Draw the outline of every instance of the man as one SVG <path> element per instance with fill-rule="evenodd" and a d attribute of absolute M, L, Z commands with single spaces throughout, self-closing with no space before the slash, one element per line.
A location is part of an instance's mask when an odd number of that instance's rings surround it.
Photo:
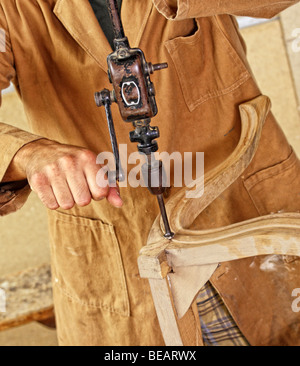
<path fill-rule="evenodd" d="M 163 345 L 162 338 L 147 282 L 138 277 L 137 258 L 158 211 L 154 198 L 143 188 L 122 188 L 120 197 L 118 188 L 100 188 L 95 179 L 100 166 L 96 164 L 96 153 L 111 150 L 104 110 L 96 108 L 93 96 L 95 91 L 111 87 L 108 81 L 106 56 L 113 51 L 96 17 L 97 1 L 79 0 L 1 0 L 0 25 L 6 35 L 6 52 L 0 54 L 1 90 L 13 82 L 23 102 L 34 135 L 1 123 L 0 147 L 2 156 L 0 168 L 1 192 L 1 214 L 7 214 L 21 207 L 32 188 L 48 209 L 50 230 L 54 297 L 60 345 Z M 222 2 L 215 0 L 122 0 L 122 18 L 126 34 L 132 47 L 140 47 L 152 62 L 168 62 L 169 68 L 153 78 L 156 88 L 159 113 L 155 120 L 161 134 L 159 141 L 160 151 L 174 152 L 201 151 L 205 152 L 205 171 L 209 170 L 223 161 L 235 149 L 240 133 L 239 105 L 261 94 L 250 71 L 245 54 L 245 48 L 232 15 L 271 17 L 298 1 L 259 0 Z M 243 338 L 252 345 L 299 345 L 299 320 L 290 307 L 292 289 L 299 287 L 299 261 L 294 258 L 277 257 L 276 271 L 267 272 L 260 270 L 264 257 L 222 264 L 209 281 L 218 292 L 241 331 Z M 297 211 L 300 206 L 300 164 L 270 112 L 265 124 L 259 148 L 254 160 L 241 178 L 205 211 L 197 221 L 197 228 L 210 228 L 229 224 L 280 210 Z M 127 143 L 128 153 L 136 151 L 136 146 L 128 143 L 130 129 L 122 122 L 116 108 L 113 112 L 119 143 Z"/>

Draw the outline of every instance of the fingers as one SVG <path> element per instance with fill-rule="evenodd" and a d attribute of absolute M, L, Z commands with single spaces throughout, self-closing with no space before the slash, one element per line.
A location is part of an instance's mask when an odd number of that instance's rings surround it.
<path fill-rule="evenodd" d="M 51 210 L 55 210 L 59 208 L 60 206 L 57 201 L 55 195 L 49 182 L 47 178 L 44 174 L 35 174 L 29 181 L 30 186 L 31 190 L 35 192 L 38 196 L 44 205 Z"/>
<path fill-rule="evenodd" d="M 67 183 L 71 193 L 74 201 L 78 206 L 82 207 L 86 206 L 90 203 L 92 198 L 91 195 L 87 182 L 84 175 L 82 171 L 74 171 L 76 172 L 69 171 L 71 172 L 67 172 Z"/>
<path fill-rule="evenodd" d="M 87 206 L 92 200 L 99 201 L 106 198 L 109 203 L 116 207 L 121 207 L 123 202 L 120 196 L 118 187 L 109 187 L 105 176 L 101 177 L 99 182 L 97 175 L 101 167 L 96 162 L 96 156 L 91 152 L 84 150 L 78 150 L 76 154 L 69 154 L 64 155 L 54 162 L 44 165 L 40 171 L 33 174 L 28 178 L 32 190 L 36 192 L 45 206 L 52 210 L 54 210 L 60 207 L 65 210 L 73 208 L 75 204 L 81 207 Z"/>
<path fill-rule="evenodd" d="M 106 198 L 108 202 L 112 205 L 116 207 L 122 207 L 123 202 L 120 196 L 119 189 L 118 187 L 109 187 L 107 178 L 104 173 L 106 169 L 101 169 L 101 166 L 99 164 L 95 164 L 95 160 L 93 160 L 91 165 L 90 163 L 85 166 L 85 172 L 86 180 L 88 184 L 93 199 L 97 201 L 102 199 Z"/>
<path fill-rule="evenodd" d="M 123 201 L 120 196 L 119 188 L 117 187 L 110 187 L 109 190 L 107 198 L 108 202 L 112 205 L 118 208 L 122 207 L 123 205 Z"/>
<path fill-rule="evenodd" d="M 40 190 L 36 192 L 38 196 L 44 205 L 51 210 L 55 210 L 59 208 L 60 206 L 56 199 L 56 198 L 51 187 L 52 186 L 46 185 L 48 186 L 45 186 Z M 30 188 L 34 191 L 35 191 L 34 188 Z"/>
<path fill-rule="evenodd" d="M 75 203 L 75 201 L 68 185 L 66 181 L 62 179 L 58 180 L 52 184 L 52 189 L 55 197 L 60 207 L 65 210 L 68 210 L 74 207 Z"/>
<path fill-rule="evenodd" d="M 84 172 L 86 180 L 87 183 L 93 199 L 97 201 L 101 200 L 106 197 L 107 197 L 109 192 L 109 188 L 104 176 L 99 179 L 96 178 L 98 177 L 99 178 L 99 172 L 100 166 L 96 164 L 96 160 L 92 157 L 87 157 L 88 160 L 84 166 Z"/>

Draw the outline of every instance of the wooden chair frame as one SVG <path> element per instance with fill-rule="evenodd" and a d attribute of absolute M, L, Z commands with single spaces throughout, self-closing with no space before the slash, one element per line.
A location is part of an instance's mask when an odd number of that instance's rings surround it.
<path fill-rule="evenodd" d="M 190 270 L 193 277 L 192 269 L 199 268 L 202 278 L 195 278 L 201 287 L 210 277 L 219 263 L 255 256 L 272 254 L 300 256 L 300 214 L 296 213 L 274 214 L 257 218 L 217 229 L 198 231 L 188 229 L 203 210 L 207 207 L 241 175 L 251 162 L 257 149 L 263 125 L 270 108 L 270 101 L 266 96 L 261 96 L 240 106 L 241 122 L 241 135 L 238 145 L 232 154 L 220 165 L 205 175 L 205 192 L 192 192 L 197 198 L 187 198 L 187 193 L 195 188 L 189 186 L 182 189 L 169 200 L 166 206 L 171 228 L 176 234 L 171 241 L 163 237 L 163 224 L 160 216 L 155 220 L 149 235 L 147 245 L 142 249 L 138 260 L 140 276 L 149 280 L 154 304 L 166 346 L 176 346 L 191 345 L 184 335 L 179 321 L 184 315 L 180 306 L 176 301 L 174 291 L 170 285 L 170 277 L 175 268 Z M 201 289 L 196 286 L 195 292 Z"/>

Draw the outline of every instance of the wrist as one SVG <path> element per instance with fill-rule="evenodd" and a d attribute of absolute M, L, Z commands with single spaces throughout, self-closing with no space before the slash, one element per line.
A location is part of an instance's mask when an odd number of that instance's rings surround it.
<path fill-rule="evenodd" d="M 26 168 L 28 162 L 32 157 L 36 148 L 37 144 L 46 144 L 51 141 L 45 139 L 39 139 L 28 143 L 19 149 L 12 160 L 1 182 L 21 181 L 27 179 Z"/>

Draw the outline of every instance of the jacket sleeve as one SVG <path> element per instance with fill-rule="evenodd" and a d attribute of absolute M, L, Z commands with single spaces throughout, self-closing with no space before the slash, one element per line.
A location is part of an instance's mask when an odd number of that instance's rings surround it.
<path fill-rule="evenodd" d="M 261 18 L 271 18 L 290 6 L 299 2 L 299 0 L 153 0 L 154 4 L 159 12 L 163 14 L 167 18 L 171 20 L 181 20 L 189 18 L 195 18 L 226 14 L 241 16 L 245 16 Z"/>
<path fill-rule="evenodd" d="M 11 162 L 18 150 L 28 143 L 41 138 L 41 137 L 32 134 L 3 123 L 0 123 L 0 152 L 1 156 L 0 165 L 0 216 L 13 212 L 22 207 L 28 197 L 30 190 L 27 181 L 17 182 L 1 183 Z M 16 80 L 16 72 L 14 66 L 14 59 L 7 25 L 3 11 L 0 5 L 0 91 L 1 91 L 9 86 L 11 81 Z M 1 104 L 1 93 L 0 95 L 0 106 Z"/>

